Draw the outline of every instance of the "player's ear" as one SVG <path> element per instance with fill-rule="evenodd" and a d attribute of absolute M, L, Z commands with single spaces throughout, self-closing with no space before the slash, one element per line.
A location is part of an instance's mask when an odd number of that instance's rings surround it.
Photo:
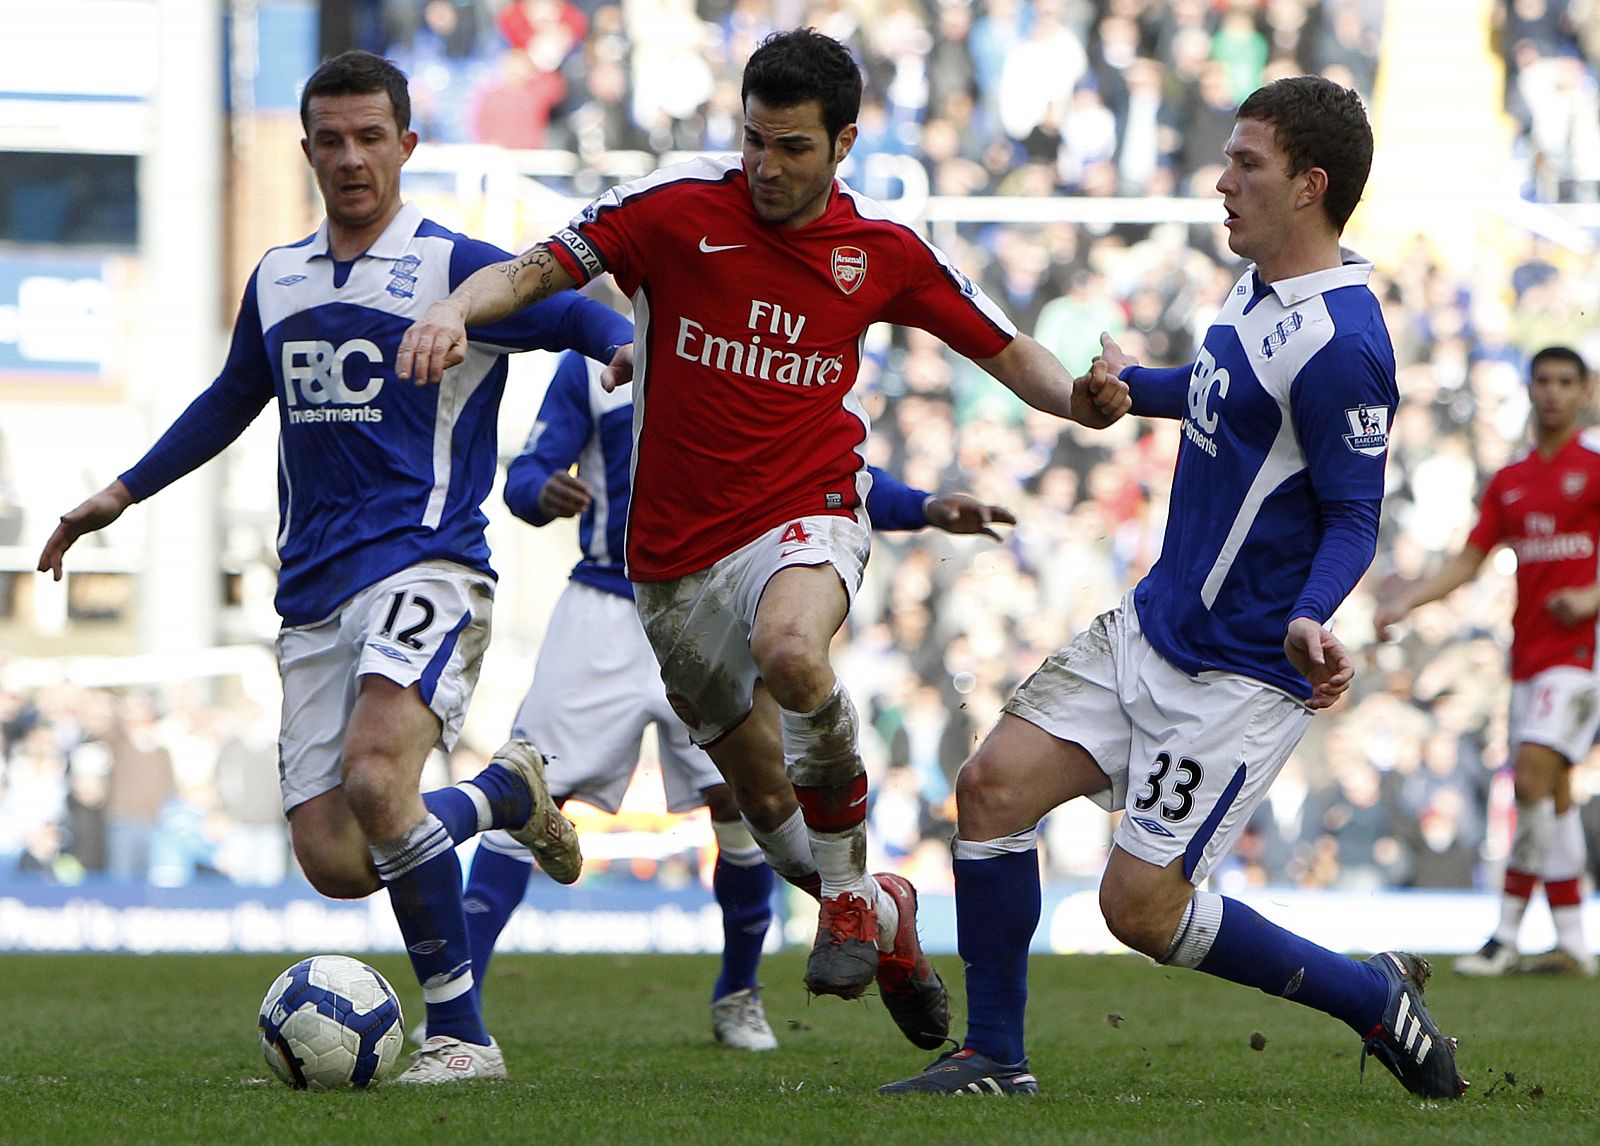
<path fill-rule="evenodd" d="M 836 138 L 834 146 L 833 163 L 837 164 L 843 162 L 850 152 L 857 137 L 857 125 L 851 122 L 843 127 Z"/>
<path fill-rule="evenodd" d="M 1300 176 L 1304 183 L 1297 198 L 1297 206 L 1308 207 L 1318 203 L 1327 192 L 1329 180 L 1326 170 L 1319 167 L 1313 167 L 1304 172 Z"/>
<path fill-rule="evenodd" d="M 419 139 L 418 133 L 413 130 L 407 130 L 401 134 L 400 140 L 402 149 L 401 164 L 407 162 L 413 153 Z"/>

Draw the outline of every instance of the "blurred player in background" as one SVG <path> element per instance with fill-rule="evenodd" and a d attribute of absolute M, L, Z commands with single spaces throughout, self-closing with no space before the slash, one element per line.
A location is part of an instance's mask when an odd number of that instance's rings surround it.
<path fill-rule="evenodd" d="M 1054 807 L 1080 796 L 1122 811 L 1098 896 L 1114 937 L 1167 966 L 1191 968 L 1321 1010 L 1348 1024 L 1409 1091 L 1436 1098 L 1460 1097 L 1453 1051 L 1422 1005 L 1428 964 L 1409 953 L 1384 952 L 1362 962 L 1315 945 L 1232 899 L 1198 888 L 1229 852 L 1316 711 L 1334 703 L 1353 679 L 1352 658 L 1325 624 L 1365 571 L 1375 551 L 1391 417 L 1398 401 L 1393 353 L 1377 300 L 1366 285 L 1373 266 L 1341 248 L 1339 237 L 1364 188 L 1374 144 L 1357 94 L 1318 77 L 1294 77 L 1259 88 L 1239 107 L 1219 180 L 1231 250 L 1254 263 L 1234 287 L 1192 365 L 1171 369 L 1141 368 L 1106 334 L 1093 368 L 1127 378 L 1136 414 L 1180 419 L 1182 433 L 1161 557 L 1135 589 L 1024 682 L 957 779 L 958 830 L 953 846 L 959 950 L 966 967 L 969 1026 L 964 1045 L 880 1093 L 1035 1093 L 1024 1041 L 1028 948 L 1042 909 L 1036 826 Z"/>
<path fill-rule="evenodd" d="M 745 65 L 743 160 L 703 159 L 667 168 L 606 193 L 564 229 L 518 258 L 476 274 L 406 334 L 400 373 L 429 383 L 461 358 L 468 328 L 609 272 L 632 301 L 637 330 L 634 478 L 625 555 L 638 609 L 676 711 L 728 781 L 756 840 L 776 873 L 820 896 L 819 927 L 804 978 L 812 992 L 856 998 L 874 981 L 902 1032 L 919 1046 L 937 1047 L 949 1028 L 946 991 L 916 943 L 915 890 L 902 877 L 865 871 L 866 776 L 857 747 L 857 715 L 829 660 L 829 642 L 846 617 L 870 545 L 864 512 L 866 416 L 852 392 L 866 328 L 879 321 L 916 325 L 937 335 L 1037 408 L 1090 425 L 1107 425 L 1127 409 L 1126 386 L 1113 378 L 1076 381 L 918 233 L 836 179 L 855 140 L 862 78 L 845 45 L 808 28 L 771 35 Z"/>
<path fill-rule="evenodd" d="M 1571 771 L 1587 754 L 1600 727 L 1600 676 L 1596 675 L 1597 612 L 1600 608 L 1600 432 L 1583 426 L 1593 398 L 1593 376 L 1575 350 L 1554 345 L 1538 351 L 1530 366 L 1533 445 L 1526 455 L 1496 473 L 1482 495 L 1478 520 L 1462 549 L 1433 574 L 1407 586 L 1378 609 L 1374 621 L 1382 639 L 1417 606 L 1439 600 L 1476 576 L 1494 547 L 1508 543 L 1517 556 L 1517 596 L 1510 656 L 1512 684 L 1509 738 L 1514 754 L 1515 830 L 1504 876 L 1500 921 L 1480 951 L 1456 960 L 1457 972 L 1491 977 L 1515 971 L 1596 975 L 1596 960 L 1585 937 L 1582 919 L 1582 877 L 1587 861 L 1583 829 L 1572 796 Z M 1542 880 L 1558 938 L 1550 952 L 1522 958 L 1517 940 L 1528 903 Z"/>
<path fill-rule="evenodd" d="M 565 883 L 577 878 L 581 861 L 575 832 L 551 802 L 537 756 L 497 757 L 475 779 L 419 795 L 421 770 L 432 746 L 452 747 L 464 718 L 489 634 L 494 585 L 481 507 L 494 477 L 496 417 L 510 350 L 575 348 L 607 359 L 632 338 L 630 325 L 610 308 L 575 295 L 547 303 L 503 323 L 474 327 L 462 364 L 435 390 L 397 384 L 393 369 L 399 338 L 410 322 L 475 270 L 504 258 L 506 252 L 443 229 L 400 198 L 400 172 L 416 144 L 405 74 L 377 56 L 353 51 L 323 63 L 306 83 L 302 100 L 303 148 L 323 198 L 327 220 L 312 237 L 268 252 L 248 281 L 223 370 L 136 465 L 61 519 L 38 562 L 60 579 L 63 555 L 74 542 L 217 455 L 275 398 L 279 407 L 280 573 L 276 604 L 284 622 L 276 649 L 284 689 L 279 765 L 293 851 L 312 886 L 332 898 L 360 898 L 386 886 L 426 1004 L 430 1037 L 397 1082 L 428 1083 L 505 1075 L 503 1056 L 484 1026 L 473 984 L 456 844 L 486 828 L 510 829 Z"/>
<path fill-rule="evenodd" d="M 723 916 L 722 968 L 712 993 L 712 1028 L 718 1043 L 738 1049 L 763 1050 L 777 1046 L 760 997 L 756 971 L 771 919 L 772 871 L 742 820 L 731 789 L 670 707 L 638 616 L 623 565 L 633 442 L 633 403 L 629 389 L 605 390 L 600 363 L 569 353 L 562 357 L 523 451 L 509 466 L 504 497 L 513 514 L 535 526 L 580 514 L 579 541 L 583 554 L 552 614 L 531 685 L 513 725 L 512 737 L 532 741 L 546 755 L 546 780 L 558 806 L 573 797 L 612 813 L 617 812 L 636 768 L 645 728 L 654 723 L 669 812 L 708 808 L 717 846 L 712 889 Z M 485 834 L 473 858 L 466 895 L 475 981 L 481 989 L 495 942 L 525 893 L 530 873 L 530 853 L 510 833 L 497 831 Z M 934 497 L 874 468 L 867 506 L 874 530 L 910 530 L 932 525 L 951 533 L 995 535 L 991 523 L 1014 523 L 1012 512 L 959 493 Z"/>

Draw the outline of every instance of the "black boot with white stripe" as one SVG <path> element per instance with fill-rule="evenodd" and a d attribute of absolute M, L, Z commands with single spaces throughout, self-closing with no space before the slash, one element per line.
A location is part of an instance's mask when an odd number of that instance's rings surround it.
<path fill-rule="evenodd" d="M 1455 1062 L 1455 1040 L 1445 1037 L 1429 1015 L 1423 1000 L 1423 991 L 1432 968 L 1424 958 L 1405 952 L 1390 951 L 1374 955 L 1367 961 L 1391 983 L 1381 1023 L 1366 1037 L 1362 1057 L 1362 1073 L 1368 1053 L 1381 1061 L 1409 1092 L 1428 1098 L 1459 1099 L 1469 1085 L 1458 1073 Z"/>

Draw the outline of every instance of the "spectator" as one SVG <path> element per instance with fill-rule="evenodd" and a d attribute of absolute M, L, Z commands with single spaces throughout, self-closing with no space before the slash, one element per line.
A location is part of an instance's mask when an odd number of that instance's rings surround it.
<path fill-rule="evenodd" d="M 118 718 L 107 741 L 110 752 L 109 788 L 106 800 L 108 871 L 113 878 L 145 880 L 150 872 L 152 849 L 163 806 L 177 793 L 171 755 L 156 737 L 156 711 L 152 699 L 137 691 L 124 697 L 118 707 Z"/>

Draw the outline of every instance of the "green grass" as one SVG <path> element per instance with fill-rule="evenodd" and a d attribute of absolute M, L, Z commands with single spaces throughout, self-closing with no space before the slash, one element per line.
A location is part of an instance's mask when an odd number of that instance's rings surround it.
<path fill-rule="evenodd" d="M 1333 1020 L 1258 993 L 1129 957 L 1041 957 L 1033 962 L 1030 1051 L 1044 1092 L 1034 1099 L 884 1099 L 872 1093 L 877 1084 L 913 1073 L 933 1057 L 903 1042 L 877 1001 L 807 1000 L 801 986 L 802 954 L 785 952 L 764 962 L 765 1000 L 782 1048 L 762 1055 L 721 1050 L 709 1038 L 708 995 L 716 966 L 712 957 L 510 956 L 497 960 L 486 991 L 492 1029 L 504 1048 L 512 1077 L 506 1083 L 326 1094 L 295 1093 L 272 1080 L 258 1052 L 254 1008 L 288 957 L 7 956 L 0 959 L 0 1143 L 206 1142 L 564 1146 L 569 1143 L 791 1143 L 813 1146 L 909 1143 L 1403 1143 L 1501 1146 L 1600 1141 L 1600 983 L 1546 980 L 1465 980 L 1441 969 L 1427 994 L 1440 1025 L 1463 1038 L 1459 1061 L 1474 1086 L 1462 1103 L 1425 1103 L 1405 1093 L 1375 1061 L 1358 1077 L 1359 1041 Z M 371 960 L 398 986 L 410 1021 L 420 1017 L 420 996 L 402 956 Z M 959 987 L 959 961 L 939 959 L 944 974 Z"/>

